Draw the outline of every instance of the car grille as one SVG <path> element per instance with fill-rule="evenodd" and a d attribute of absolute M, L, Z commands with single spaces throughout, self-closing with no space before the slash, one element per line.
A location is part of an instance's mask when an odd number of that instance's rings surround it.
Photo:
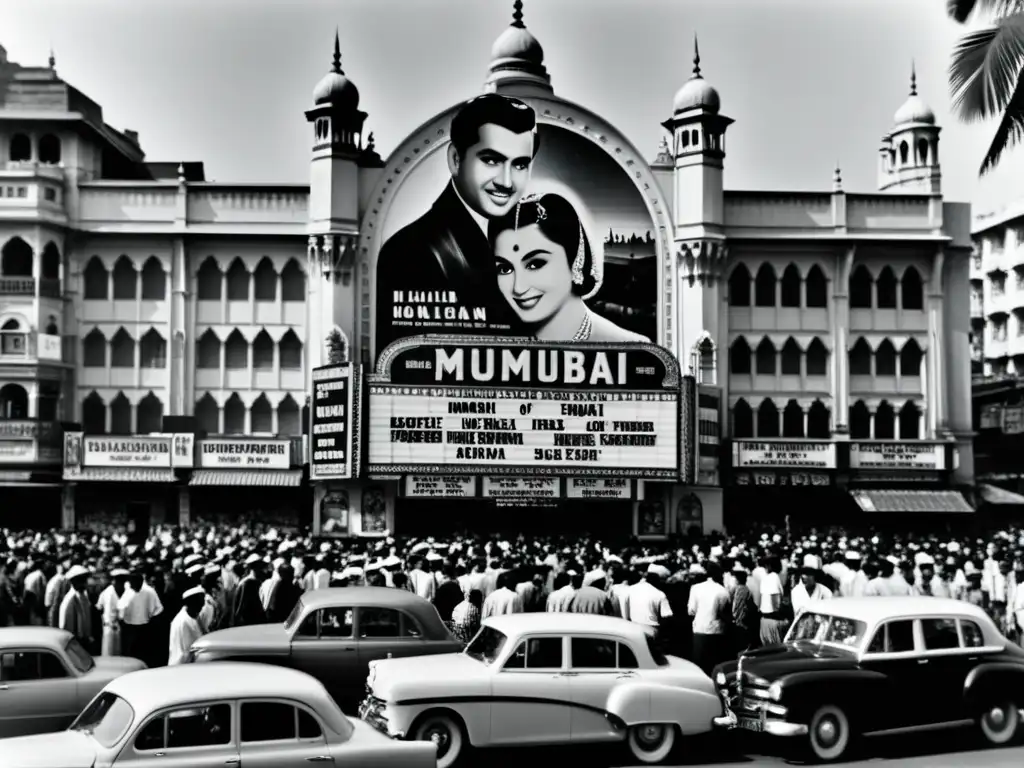
<path fill-rule="evenodd" d="M 369 694 L 364 700 L 360 706 L 359 713 L 361 719 L 385 735 L 389 735 L 388 721 L 385 715 L 386 707 L 386 702 Z"/>
<path fill-rule="evenodd" d="M 745 676 L 741 687 L 738 677 L 727 681 L 726 686 L 719 688 L 719 693 L 724 703 L 737 717 L 759 719 L 766 717 L 785 717 L 786 709 L 769 701 L 768 686 L 762 682 L 753 682 L 749 677 Z"/>

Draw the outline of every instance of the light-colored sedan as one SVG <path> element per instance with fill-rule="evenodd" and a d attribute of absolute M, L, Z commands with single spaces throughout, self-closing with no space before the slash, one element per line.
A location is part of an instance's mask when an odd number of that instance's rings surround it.
<path fill-rule="evenodd" d="M 162 768 L 221 768 L 229 766 L 297 768 L 313 763 L 323 766 L 365 766 L 369 768 L 435 768 L 436 750 L 433 744 L 396 742 L 383 736 L 364 723 L 345 717 L 320 683 L 303 672 L 275 666 L 247 663 L 213 663 L 159 668 L 128 674 L 108 684 L 64 732 L 0 740 L 0 763 L 5 768 L 116 768 L 158 765 Z"/>
<path fill-rule="evenodd" d="M 137 659 L 122 657 L 94 657 L 67 631 L 46 627 L 24 627 L 0 628 L 0 738 L 61 730 L 69 725 L 88 702 L 110 681 L 126 673 L 144 669 L 146 665 Z"/>
<path fill-rule="evenodd" d="M 510 614 L 487 619 L 464 653 L 418 658 L 389 659 L 372 662 L 367 683 L 368 695 L 359 710 L 363 719 L 394 738 L 433 741 L 438 748 L 438 768 L 448 768 L 458 761 L 466 747 L 497 747 L 626 742 L 634 759 L 649 764 L 665 761 L 673 750 L 677 737 L 709 732 L 723 708 L 711 679 L 693 663 L 660 653 L 649 628 L 617 618 L 567 613 Z"/>

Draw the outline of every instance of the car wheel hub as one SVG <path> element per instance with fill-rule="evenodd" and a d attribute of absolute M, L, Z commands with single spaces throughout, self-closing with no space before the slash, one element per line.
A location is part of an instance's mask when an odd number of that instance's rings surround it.
<path fill-rule="evenodd" d="M 989 724 L 994 728 L 999 729 L 1005 725 L 1006 715 L 1002 708 L 996 707 L 991 710 L 988 714 Z"/>
<path fill-rule="evenodd" d="M 656 746 L 663 740 L 663 727 L 658 725 L 646 725 L 639 729 L 638 736 L 642 744 L 647 748 L 651 748 Z"/>
<path fill-rule="evenodd" d="M 825 746 L 830 747 L 836 743 L 839 733 L 839 729 L 837 724 L 833 718 L 825 718 L 820 721 L 816 730 L 819 741 Z"/>

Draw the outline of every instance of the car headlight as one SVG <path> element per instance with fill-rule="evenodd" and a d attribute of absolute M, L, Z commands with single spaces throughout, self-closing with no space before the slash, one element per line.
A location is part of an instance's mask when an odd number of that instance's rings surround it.
<path fill-rule="evenodd" d="M 782 697 L 783 688 L 780 682 L 775 682 L 770 685 L 768 689 L 768 695 L 771 701 L 778 702 Z"/>
<path fill-rule="evenodd" d="M 718 672 L 715 677 L 715 683 L 720 687 L 725 687 L 727 682 L 726 676 L 724 672 Z"/>

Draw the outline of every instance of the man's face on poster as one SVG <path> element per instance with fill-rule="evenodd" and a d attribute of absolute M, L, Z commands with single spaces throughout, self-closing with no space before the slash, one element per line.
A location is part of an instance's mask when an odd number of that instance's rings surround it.
<path fill-rule="evenodd" d="M 479 128 L 478 141 L 460 157 L 453 144 L 449 146 L 448 155 L 449 168 L 456 188 L 466 204 L 479 214 L 488 218 L 497 218 L 507 213 L 520 199 L 529 181 L 533 159 L 534 131 L 516 133 L 495 124 L 485 124 Z"/>

